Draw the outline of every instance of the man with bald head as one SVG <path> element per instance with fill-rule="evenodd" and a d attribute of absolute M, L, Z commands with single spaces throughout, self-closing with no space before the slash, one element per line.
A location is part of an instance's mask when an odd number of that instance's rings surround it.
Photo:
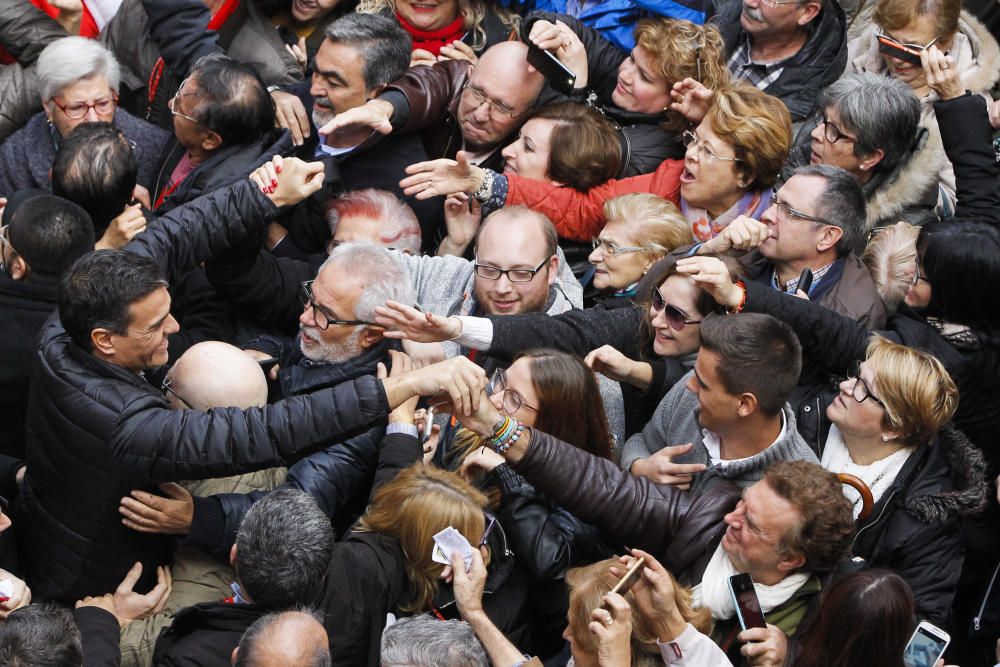
<path fill-rule="evenodd" d="M 373 129 L 386 134 L 420 132 L 429 158 L 454 158 L 460 149 L 470 153 L 472 162 L 482 167 L 502 171 L 504 161 L 499 149 L 517 132 L 528 110 L 534 107 L 544 83 L 544 77 L 527 65 L 527 45 L 509 40 L 495 45 L 486 51 L 475 65 L 463 60 L 448 60 L 429 66 L 414 66 L 401 78 L 387 87 L 377 98 L 337 116 L 319 131 L 329 136 L 328 143 L 349 145 Z"/>
<path fill-rule="evenodd" d="M 235 346 L 220 341 L 206 341 L 192 346 L 172 366 L 163 385 L 168 394 L 167 399 L 174 409 L 191 409 L 206 410 L 216 407 L 238 407 L 242 409 L 262 406 L 267 403 L 267 381 L 260 364 Z"/>
<path fill-rule="evenodd" d="M 286 611 L 273 613 L 263 616 L 247 629 L 233 655 L 233 667 L 265 667 L 271 665 L 282 665 L 286 667 L 329 667 L 331 660 L 327 635 L 322 623 L 313 612 L 299 611 Z"/>

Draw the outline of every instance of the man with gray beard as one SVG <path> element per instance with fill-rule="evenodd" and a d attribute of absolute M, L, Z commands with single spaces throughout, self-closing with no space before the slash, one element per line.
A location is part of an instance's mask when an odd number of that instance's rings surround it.
<path fill-rule="evenodd" d="M 845 13 L 836 0 L 725 0 L 717 3 L 717 13 L 711 20 L 717 25 L 725 41 L 729 68 L 734 78 L 743 79 L 785 103 L 795 124 L 801 123 L 814 111 L 820 91 L 838 79 L 846 67 L 847 58 Z"/>

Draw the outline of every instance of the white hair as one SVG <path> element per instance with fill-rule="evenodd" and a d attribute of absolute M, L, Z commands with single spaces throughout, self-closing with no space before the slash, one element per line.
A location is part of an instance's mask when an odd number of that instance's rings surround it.
<path fill-rule="evenodd" d="M 359 320 L 374 321 L 375 316 L 374 307 L 384 305 L 389 299 L 412 306 L 415 300 L 415 293 L 407 270 L 401 261 L 389 250 L 371 243 L 346 243 L 337 246 L 320 268 L 320 272 L 328 265 L 336 263 L 340 268 L 354 275 L 366 278 L 366 286 L 355 307 L 354 317 Z"/>
<path fill-rule="evenodd" d="M 96 76 L 102 76 L 106 78 L 111 89 L 117 93 L 120 81 L 120 65 L 110 51 L 94 40 L 76 36 L 58 39 L 44 49 L 39 56 L 35 69 L 43 103 L 56 96 L 63 88 L 80 80 Z"/>

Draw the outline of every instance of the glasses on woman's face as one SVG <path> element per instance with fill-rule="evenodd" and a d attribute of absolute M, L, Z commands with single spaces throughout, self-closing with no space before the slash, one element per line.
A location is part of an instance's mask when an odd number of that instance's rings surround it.
<path fill-rule="evenodd" d="M 697 320 L 689 319 L 687 314 L 678 308 L 665 302 L 665 300 L 657 287 L 653 287 L 652 292 L 651 309 L 658 314 L 661 310 L 670 328 L 676 331 L 682 331 L 686 325 L 691 325 L 700 324 L 703 320 Z"/>
<path fill-rule="evenodd" d="M 727 161 L 737 163 L 741 163 L 745 161 L 735 157 L 721 156 L 713 152 L 708 146 L 704 140 L 700 138 L 692 131 L 685 131 L 682 135 L 682 143 L 687 147 L 694 146 L 700 158 L 709 161 Z"/>
<path fill-rule="evenodd" d="M 833 144 L 836 143 L 842 139 L 847 141 L 856 143 L 858 139 L 843 132 L 833 123 L 828 120 L 825 114 L 822 117 L 822 123 L 824 127 L 824 137 L 827 143 Z"/>
<path fill-rule="evenodd" d="M 594 250 L 601 249 L 603 255 L 608 256 L 612 256 L 643 251 L 648 249 L 642 246 L 621 246 L 607 240 L 595 237 L 592 241 L 592 246 Z"/>
<path fill-rule="evenodd" d="M 114 112 L 117 105 L 118 99 L 116 95 L 108 98 L 102 98 L 91 104 L 84 102 L 79 102 L 67 105 L 63 105 L 55 98 L 52 99 L 53 103 L 59 108 L 66 117 L 76 120 L 85 118 L 91 108 L 99 115 L 107 115 Z"/>
<path fill-rule="evenodd" d="M 538 408 L 530 405 L 526 403 L 520 393 L 515 390 L 508 387 L 505 373 L 503 369 L 496 369 L 487 385 L 486 390 L 488 396 L 492 396 L 498 394 L 502 394 L 502 406 L 504 411 L 509 415 L 515 414 L 522 406 L 537 412 Z"/>
<path fill-rule="evenodd" d="M 851 394 L 855 401 L 862 404 L 866 399 L 870 398 L 877 404 L 884 409 L 885 406 L 882 400 L 875 396 L 872 392 L 866 381 L 861 376 L 860 361 L 855 361 L 850 374 L 847 379 L 855 381 Z"/>
<path fill-rule="evenodd" d="M 920 281 L 929 282 L 927 276 L 921 273 L 921 269 L 918 263 L 914 268 L 914 272 L 911 281 L 911 285 L 915 287 Z"/>

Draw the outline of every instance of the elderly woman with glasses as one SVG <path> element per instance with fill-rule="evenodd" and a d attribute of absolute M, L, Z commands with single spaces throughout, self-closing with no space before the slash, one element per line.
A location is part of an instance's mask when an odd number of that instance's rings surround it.
<path fill-rule="evenodd" d="M 988 93 L 1000 80 L 1000 48 L 995 37 L 971 14 L 962 10 L 962 0 L 879 0 L 854 23 L 866 27 L 864 31 L 848 43 L 849 61 L 848 72 L 868 72 L 889 76 L 906 84 L 920 101 L 920 126 L 929 133 L 928 143 L 940 142 L 938 122 L 935 116 L 935 103 L 946 98 L 935 84 L 934 67 L 954 71 L 959 77 L 959 96 L 967 90 L 993 101 Z M 955 203 L 955 175 L 947 158 L 939 152 L 932 164 L 924 164 L 923 169 L 937 174 L 940 190 L 940 204 L 946 214 Z"/>
<path fill-rule="evenodd" d="M 667 159 L 651 174 L 611 181 L 582 192 L 527 179 L 514 174 L 499 174 L 471 165 L 465 160 L 437 160 L 410 166 L 407 171 L 412 175 L 400 183 L 407 193 L 420 199 L 466 191 L 489 207 L 522 204 L 549 216 L 562 238 L 588 242 L 602 230 L 604 202 L 616 196 L 636 192 L 651 192 L 678 205 L 690 224 L 695 239 L 705 241 L 717 235 L 727 224 L 741 215 L 757 217 L 769 207 L 768 196 L 787 157 L 791 142 L 791 119 L 783 102 L 740 80 L 714 93 L 690 78 L 674 86 L 674 96 L 687 119 L 696 126 L 682 135 L 686 148 L 683 160 Z"/>
<path fill-rule="evenodd" d="M 60 141 L 81 123 L 101 121 L 113 123 L 134 145 L 139 168 L 138 183 L 145 188 L 155 179 L 156 163 L 169 137 L 167 132 L 132 116 L 117 107 L 120 68 L 113 55 L 96 41 L 80 37 L 66 37 L 52 43 L 42 51 L 35 66 L 43 108 L 27 125 L 10 136 L 0 146 L 0 197 L 7 197 L 22 188 L 51 189 L 49 173 Z"/>

